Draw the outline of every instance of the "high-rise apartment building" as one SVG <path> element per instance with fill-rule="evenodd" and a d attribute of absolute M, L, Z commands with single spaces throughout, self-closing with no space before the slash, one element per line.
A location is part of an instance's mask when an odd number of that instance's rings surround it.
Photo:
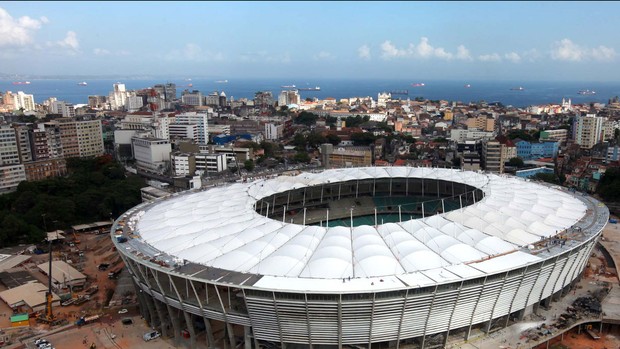
<path fill-rule="evenodd" d="M 503 150 L 504 144 L 502 144 L 498 141 L 494 140 L 486 140 L 482 142 L 482 155 L 483 167 L 486 171 L 500 174 L 504 172 L 504 164 L 506 160 L 503 156 L 505 153 Z"/>
<path fill-rule="evenodd" d="M 201 144 L 207 144 L 209 140 L 209 136 L 208 121 L 209 113 L 185 112 L 187 113 L 183 113 L 175 115 L 175 124 L 193 124 L 198 125 L 198 136 L 197 141 Z"/>
<path fill-rule="evenodd" d="M 166 102 L 171 102 L 175 100 L 176 98 L 176 84 L 172 83 L 169 83 L 165 84 L 158 84 L 153 87 L 165 101 Z"/>
<path fill-rule="evenodd" d="M 54 127 L 58 128 L 63 154 L 65 158 L 78 157 L 100 156 L 104 154 L 103 140 L 101 122 L 100 120 L 93 120 L 77 121 L 73 119 L 58 119 L 46 124 Z"/>
<path fill-rule="evenodd" d="M 579 115 L 575 117 L 573 127 L 573 135 L 575 143 L 580 145 L 581 148 L 586 149 L 591 149 L 596 144 L 602 141 L 603 135 L 603 125 L 606 119 L 604 117 L 600 117 L 595 114 L 588 114 L 584 115 Z"/>

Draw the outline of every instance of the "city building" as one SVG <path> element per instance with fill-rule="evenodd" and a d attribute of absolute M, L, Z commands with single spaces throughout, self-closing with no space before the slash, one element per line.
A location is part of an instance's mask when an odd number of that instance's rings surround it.
<path fill-rule="evenodd" d="M 137 169 L 149 173 L 162 174 L 169 169 L 170 161 L 170 155 L 172 148 L 169 140 L 146 137 L 144 138 L 136 136 L 131 137 L 133 157 L 136 161 L 136 165 Z"/>
<path fill-rule="evenodd" d="M 0 125 L 0 166 L 20 164 L 20 158 L 18 144 L 18 140 L 16 134 L 15 129 L 9 125 Z"/>
<path fill-rule="evenodd" d="M 335 147 L 331 144 L 323 144 L 320 148 L 322 164 L 325 168 L 357 167 L 366 166 L 371 166 L 373 162 L 373 155 L 371 149 L 368 147 L 359 147 L 355 146 L 349 147 Z"/>
<path fill-rule="evenodd" d="M 60 291 L 65 288 L 70 289 L 78 287 L 83 287 L 86 282 L 86 276 L 64 261 L 58 260 L 52 262 L 51 270 L 52 286 L 56 291 Z M 37 268 L 47 276 L 49 272 L 49 262 L 38 264 Z"/>
<path fill-rule="evenodd" d="M 196 153 L 195 156 L 196 170 L 197 174 L 205 175 L 207 176 L 211 173 L 218 173 L 227 170 L 228 166 L 228 159 L 227 154 L 218 154 L 200 153 Z"/>
<path fill-rule="evenodd" d="M 161 97 L 162 95 L 165 101 L 166 102 L 171 102 L 177 99 L 176 94 L 177 96 L 176 89 L 176 84 L 172 83 L 167 83 L 165 84 L 158 84 L 154 85 L 153 89 L 158 92 Z"/>
<path fill-rule="evenodd" d="M 278 106 L 283 107 L 281 106 L 286 106 L 292 104 L 300 104 L 301 100 L 298 90 L 284 90 L 282 91 L 281 91 L 278 97 Z"/>
<path fill-rule="evenodd" d="M 197 141 L 202 144 L 207 144 L 209 140 L 209 132 L 208 119 L 211 113 L 207 112 L 184 112 L 186 113 L 175 114 L 174 119 L 176 124 L 186 124 L 197 125 L 197 129 L 198 133 Z"/>
<path fill-rule="evenodd" d="M 169 124 L 169 131 L 170 139 L 188 139 L 197 140 L 199 139 L 198 128 L 199 126 L 196 124 L 190 124 L 178 123 L 174 122 Z"/>
<path fill-rule="evenodd" d="M 506 159 L 502 156 L 506 153 L 503 150 L 504 145 L 498 141 L 494 140 L 486 140 L 482 142 L 482 165 L 484 170 L 489 172 L 496 173 L 500 174 L 504 172 L 504 163 L 510 159 Z"/>
<path fill-rule="evenodd" d="M 524 160 L 533 160 L 541 158 L 554 158 L 557 156 L 559 148 L 559 141 L 532 142 L 521 140 L 516 143 L 517 156 Z"/>
<path fill-rule="evenodd" d="M 265 123 L 265 139 L 268 140 L 277 140 L 281 138 L 283 134 L 284 126 L 283 124 L 267 123 Z"/>
<path fill-rule="evenodd" d="M 171 165 L 172 171 L 174 176 L 193 176 L 196 171 L 196 160 L 194 154 L 182 153 L 173 153 L 170 157 L 171 161 Z"/>
<path fill-rule="evenodd" d="M 470 117 L 466 119 L 465 123 L 469 129 L 473 129 L 472 128 L 488 132 L 493 132 L 495 127 L 495 120 L 492 116 L 488 116 L 483 114 L 475 117 Z"/>
<path fill-rule="evenodd" d="M 26 176 L 25 172 L 24 165 L 20 164 L 16 164 L 12 165 L 8 165 L 0 166 L 0 194 L 10 192 L 16 190 L 19 183 L 26 180 Z"/>
<path fill-rule="evenodd" d="M 564 129 L 557 129 L 555 130 L 544 130 L 540 132 L 540 135 L 539 140 L 542 141 L 550 140 L 553 141 L 557 141 L 561 143 L 566 143 L 566 142 L 568 138 L 568 130 Z"/>
<path fill-rule="evenodd" d="M 26 162 L 23 163 L 26 179 L 28 181 L 35 181 L 42 180 L 55 177 L 60 177 L 65 175 L 68 173 L 67 169 L 66 160 L 63 158 L 57 158 L 53 159 L 46 159 L 34 161 Z"/>
<path fill-rule="evenodd" d="M 490 139 L 493 138 L 494 134 L 493 132 L 482 131 L 469 129 L 451 129 L 450 132 L 450 140 L 461 143 L 470 140 Z"/>
<path fill-rule="evenodd" d="M 101 119 L 79 121 L 74 119 L 63 118 L 54 120 L 45 124 L 46 129 L 54 130 L 58 130 L 63 154 L 64 158 L 79 157 L 92 157 L 104 155 L 104 149 Z"/>
<path fill-rule="evenodd" d="M 597 116 L 596 114 L 588 114 L 584 115 L 579 115 L 574 118 L 573 129 L 573 138 L 576 144 L 579 144 L 582 149 L 591 149 L 596 144 L 597 144 L 603 140 L 603 125 L 605 118 Z"/>
<path fill-rule="evenodd" d="M 203 96 L 201 92 L 197 90 L 190 91 L 186 90 L 184 90 L 181 96 L 181 100 L 182 104 L 186 105 L 195 106 L 203 106 L 203 100 L 204 100 Z"/>
<path fill-rule="evenodd" d="M 112 230 L 130 241 L 113 240 L 136 288 L 141 314 L 150 327 L 160 328 L 164 337 L 193 338 L 206 331 L 206 346 L 245 346 L 295 348 L 354 346 L 385 348 L 439 348 L 459 340 L 470 340 L 478 334 L 494 332 L 573 291 L 609 218 L 609 210 L 598 200 L 510 176 L 436 168 L 391 167 L 330 170 L 219 186 L 196 192 L 187 192 L 137 206 L 118 218 Z"/>

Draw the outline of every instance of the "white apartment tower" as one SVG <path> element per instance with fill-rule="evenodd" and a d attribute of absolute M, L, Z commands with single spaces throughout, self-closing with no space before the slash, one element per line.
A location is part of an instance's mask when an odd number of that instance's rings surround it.
<path fill-rule="evenodd" d="M 574 137 L 575 143 L 579 144 L 582 149 L 590 149 L 595 145 L 602 141 L 604 132 L 603 125 L 607 118 L 597 116 L 596 114 L 586 114 L 585 116 L 581 115 L 575 117 L 574 124 Z"/>

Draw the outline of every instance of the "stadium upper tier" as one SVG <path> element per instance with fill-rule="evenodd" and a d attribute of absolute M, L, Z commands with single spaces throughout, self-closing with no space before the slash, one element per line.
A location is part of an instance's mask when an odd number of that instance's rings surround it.
<path fill-rule="evenodd" d="M 127 226 L 133 235 L 127 250 L 134 249 L 143 254 L 164 255 L 174 259 L 171 263 L 192 263 L 229 271 L 260 276 L 252 279 L 251 287 L 259 289 L 326 292 L 336 288 L 342 292 L 376 291 L 438 284 L 488 275 L 539 262 L 544 259 L 545 245 L 539 242 L 555 239 L 562 244 L 566 243 L 562 235 L 586 215 L 586 205 L 570 194 L 518 178 L 447 169 L 398 167 L 341 169 L 234 184 L 191 193 L 185 193 L 137 207 L 128 212 Z M 421 207 L 423 218 L 404 219 L 400 222 L 352 227 L 329 227 L 329 209 L 325 213 L 326 223 L 322 226 L 287 223 L 293 214 L 297 217 L 305 213 L 311 196 L 322 203 L 336 200 L 336 190 L 338 199 L 366 194 L 373 196 L 380 190 L 385 196 L 432 195 L 440 204 L 444 198 L 461 204 L 449 213 L 438 203 L 430 212 Z M 290 207 L 298 207 L 292 214 Z M 573 240 L 566 244 L 579 244 Z"/>

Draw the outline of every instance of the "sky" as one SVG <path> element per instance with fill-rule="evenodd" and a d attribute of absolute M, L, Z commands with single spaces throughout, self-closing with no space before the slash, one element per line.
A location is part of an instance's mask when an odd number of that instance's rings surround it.
<path fill-rule="evenodd" d="M 227 79 L 252 78 L 327 78 L 344 79 L 369 78 L 425 80 L 446 80 L 611 81 L 620 81 L 620 34 L 620 2 L 296 2 L 90 2 L 50 2 L 0 1 L 0 74 L 42 75 L 55 76 L 184 76 Z"/>

